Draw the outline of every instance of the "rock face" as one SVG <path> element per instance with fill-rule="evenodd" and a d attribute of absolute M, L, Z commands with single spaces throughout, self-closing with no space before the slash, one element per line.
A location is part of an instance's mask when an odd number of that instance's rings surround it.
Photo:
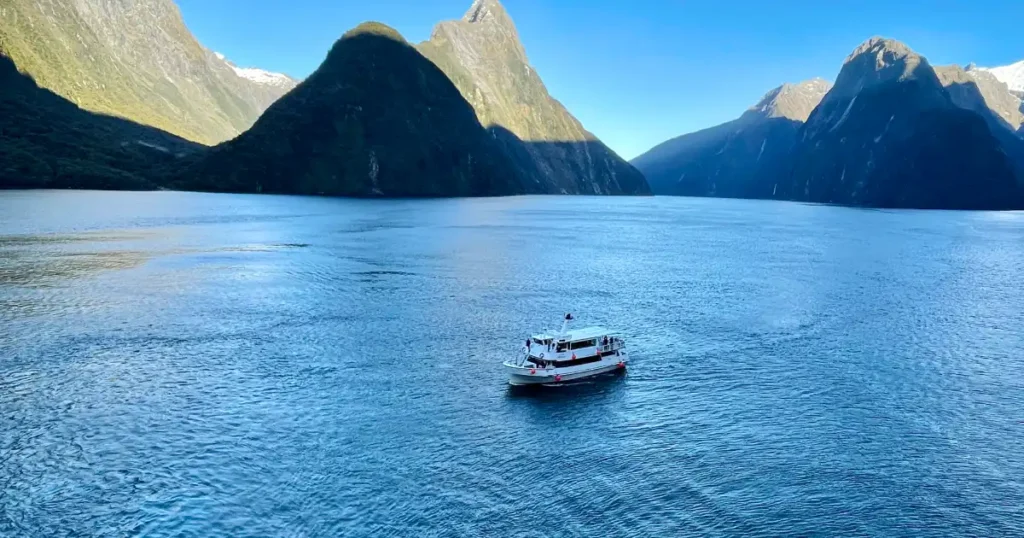
<path fill-rule="evenodd" d="M 786 84 L 771 91 L 739 118 L 724 124 L 669 140 L 635 159 L 633 163 L 647 178 L 655 194 L 755 198 L 771 198 L 776 186 L 789 172 L 791 152 L 801 126 L 829 89 L 830 84 L 820 78 L 796 84 Z"/>
<path fill-rule="evenodd" d="M 1024 109 L 1021 98 L 1014 94 L 1005 82 L 1000 81 L 991 71 L 969 66 L 965 69 L 955 66 L 935 67 L 935 72 L 957 106 L 974 111 L 984 116 L 994 113 L 996 121 L 994 124 L 1016 133 L 1024 123 Z"/>
<path fill-rule="evenodd" d="M 1000 209 L 1020 207 L 1021 197 L 1010 161 L 982 117 L 955 105 L 927 60 L 897 41 L 874 38 L 857 48 L 845 63 L 834 85 L 801 129 L 794 151 L 794 163 L 788 182 L 780 187 L 776 197 L 815 202 L 876 207 L 973 209 Z"/>
<path fill-rule="evenodd" d="M 984 119 L 1015 167 L 1018 182 L 1024 185 L 1024 108 L 1020 98 L 1011 91 L 1005 83 L 999 80 L 989 71 L 976 68 L 972 64 L 965 69 L 955 66 L 936 67 L 936 73 L 955 104 L 961 108 L 975 112 Z"/>
<path fill-rule="evenodd" d="M 420 51 L 446 73 L 473 107 L 481 123 L 492 131 L 514 161 L 521 174 L 528 178 L 527 189 L 531 192 L 581 194 L 648 194 L 649 188 L 643 176 L 590 133 L 557 101 L 551 97 L 539 76 L 530 65 L 513 22 L 498 0 L 476 0 L 461 20 L 443 22 L 435 28 L 430 39 L 418 46 Z"/>
<path fill-rule="evenodd" d="M 0 184 L 0 188 L 67 188 L 132 190 L 158 188 L 168 168 L 176 166 L 184 155 L 197 151 L 199 146 L 159 130 L 117 118 L 87 112 L 48 90 L 38 87 L 32 79 L 20 72 L 9 58 L 0 54 Z"/>
<path fill-rule="evenodd" d="M 272 84 L 244 77 L 222 57 L 202 47 L 188 31 L 173 0 L 5 0 L 0 6 L 0 50 L 42 86 L 90 111 L 117 116 L 165 130 L 197 142 L 212 144 L 232 138 L 249 127 L 270 104 L 294 86 L 294 81 L 279 75 Z"/>
<path fill-rule="evenodd" d="M 337 42 L 316 72 L 269 108 L 249 131 L 211 150 L 177 177 L 176 187 L 202 190 L 355 196 L 464 196 L 513 194 L 525 191 L 513 165 L 492 137 L 479 123 L 473 110 L 442 71 L 416 51 L 394 30 L 378 23 L 367 23 L 346 34 Z"/>

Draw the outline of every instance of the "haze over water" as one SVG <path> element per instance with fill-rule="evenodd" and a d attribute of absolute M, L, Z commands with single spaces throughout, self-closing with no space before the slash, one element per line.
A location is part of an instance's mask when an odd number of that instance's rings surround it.
<path fill-rule="evenodd" d="M 0 193 L 0 536 L 144 535 L 149 536 L 733 536 L 1022 536 L 1024 527 L 1024 213 L 877 211 L 770 202 L 675 198 L 532 197 L 419 201 L 364 201 L 271 196 L 33 191 Z M 538 394 L 509 393 L 500 365 L 530 332 L 555 326 L 568 310 L 583 323 L 622 329 L 634 359 L 627 376 Z"/>

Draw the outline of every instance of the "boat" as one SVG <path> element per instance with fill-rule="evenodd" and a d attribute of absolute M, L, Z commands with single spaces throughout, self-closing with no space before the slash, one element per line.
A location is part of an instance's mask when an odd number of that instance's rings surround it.
<path fill-rule="evenodd" d="M 566 314 L 560 331 L 549 331 L 531 336 L 516 357 L 502 363 L 509 374 L 509 383 L 516 386 L 531 385 L 555 385 L 578 381 L 600 375 L 625 371 L 629 361 L 624 340 L 616 333 L 601 327 L 588 327 L 570 330 L 569 325 L 574 319 L 571 314 Z"/>

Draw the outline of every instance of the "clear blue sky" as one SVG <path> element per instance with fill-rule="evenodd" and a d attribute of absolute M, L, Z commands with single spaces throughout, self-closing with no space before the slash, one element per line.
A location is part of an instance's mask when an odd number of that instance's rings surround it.
<path fill-rule="evenodd" d="M 503 0 L 519 31 L 531 61 L 553 94 L 588 128 L 625 158 L 632 158 L 667 138 L 733 119 L 775 85 L 820 76 L 833 81 L 845 57 L 856 45 L 875 34 L 900 39 L 937 64 L 977 62 L 981 66 L 1003 65 L 1024 59 L 1024 0 L 911 0 L 866 2 L 862 0 Z M 315 70 L 336 38 L 362 21 L 377 20 L 395 27 L 411 42 L 426 40 L 437 21 L 462 17 L 472 0 L 176 0 L 190 29 L 205 46 L 222 53 L 237 64 L 284 72 L 300 79 Z"/>

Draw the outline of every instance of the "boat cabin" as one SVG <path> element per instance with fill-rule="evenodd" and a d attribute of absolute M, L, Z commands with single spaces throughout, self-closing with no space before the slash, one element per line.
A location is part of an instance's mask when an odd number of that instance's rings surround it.
<path fill-rule="evenodd" d="M 600 362 L 604 356 L 614 355 L 624 346 L 624 342 L 612 332 L 602 327 L 588 327 L 558 334 L 542 333 L 531 337 L 527 361 L 541 368 L 560 368 Z"/>

